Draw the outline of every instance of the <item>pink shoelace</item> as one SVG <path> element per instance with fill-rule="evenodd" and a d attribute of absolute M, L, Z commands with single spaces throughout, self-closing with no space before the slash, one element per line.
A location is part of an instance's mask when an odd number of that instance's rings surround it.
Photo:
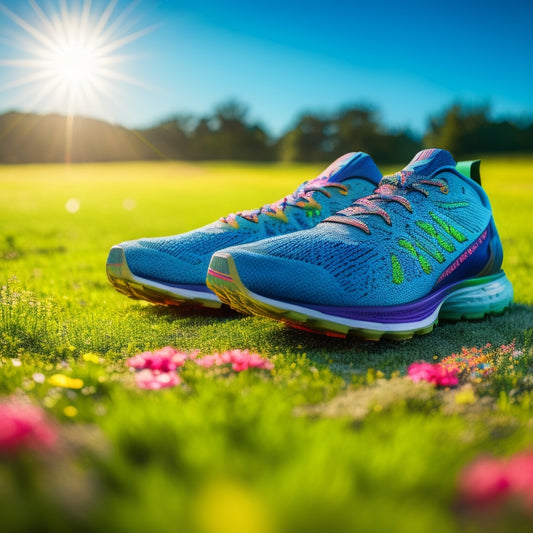
<path fill-rule="evenodd" d="M 265 205 L 257 209 L 241 211 L 220 218 L 220 221 L 228 224 L 234 227 L 239 228 L 237 216 L 241 217 L 251 222 L 258 223 L 260 215 L 264 214 L 281 219 L 285 222 L 289 222 L 288 221 L 285 211 L 288 206 L 298 207 L 306 209 L 310 209 L 319 212 L 321 207 L 319 203 L 314 199 L 314 193 L 319 192 L 330 198 L 331 194 L 326 188 L 333 187 L 339 190 L 340 193 L 344 195 L 348 194 L 348 189 L 345 185 L 338 183 L 313 182 L 305 182 L 293 193 L 276 202 Z"/>
<path fill-rule="evenodd" d="M 355 201 L 351 206 L 328 218 L 324 221 L 331 222 L 336 222 L 351 225 L 357 227 L 366 233 L 370 234 L 370 230 L 365 222 L 358 217 L 358 215 L 377 215 L 382 217 L 388 225 L 392 225 L 391 219 L 386 209 L 382 204 L 389 202 L 396 202 L 400 204 L 410 212 L 412 212 L 411 204 L 406 197 L 407 192 L 416 191 L 422 193 L 427 197 L 430 193 L 425 186 L 431 186 L 438 187 L 443 194 L 448 194 L 448 185 L 446 181 L 438 179 L 429 179 L 422 177 L 419 179 L 410 179 L 413 175 L 413 171 L 402 171 L 390 176 L 385 176 L 381 181 L 379 186 L 373 194 Z"/>

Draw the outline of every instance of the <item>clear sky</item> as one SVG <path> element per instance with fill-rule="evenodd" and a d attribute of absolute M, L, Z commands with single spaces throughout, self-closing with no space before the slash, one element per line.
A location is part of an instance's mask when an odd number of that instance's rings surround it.
<path fill-rule="evenodd" d="M 271 133 L 279 134 L 292 124 L 301 110 L 332 111 L 344 104 L 375 104 L 387 124 L 422 131 L 429 115 L 458 100 L 473 104 L 490 104 L 494 114 L 533 117 L 533 0 L 449 0 L 444 3 L 418 0 L 315 1 L 267 0 L 175 0 L 169 1 L 131 0 L 0 0 L 0 91 L 0 110 L 75 112 L 134 127 L 150 125 L 175 113 L 207 113 L 218 103 L 234 97 L 248 105 L 251 118 L 261 121 Z M 86 35 L 100 36 L 100 54 L 92 71 L 71 74 L 72 62 L 79 66 L 85 60 L 58 54 L 58 49 L 88 46 L 74 36 L 81 29 L 85 4 Z"/>

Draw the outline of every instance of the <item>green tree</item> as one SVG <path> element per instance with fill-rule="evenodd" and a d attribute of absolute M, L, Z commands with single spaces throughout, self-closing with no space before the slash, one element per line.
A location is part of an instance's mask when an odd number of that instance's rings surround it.
<path fill-rule="evenodd" d="M 298 161 L 321 162 L 331 159 L 332 154 L 335 148 L 335 134 L 332 122 L 328 117 L 323 117 L 309 113 L 300 116 L 294 127 L 283 136 L 280 141 L 279 153 L 282 160 L 287 161 Z"/>
<path fill-rule="evenodd" d="M 430 118 L 428 130 L 424 137 L 424 145 L 428 147 L 435 146 L 448 149 L 457 157 L 462 157 L 482 153 L 525 151 L 529 152 L 533 151 L 533 123 L 529 122 L 518 123 L 510 120 L 503 120 L 497 121 L 490 118 L 490 106 L 471 107 L 456 103 L 439 114 Z"/>

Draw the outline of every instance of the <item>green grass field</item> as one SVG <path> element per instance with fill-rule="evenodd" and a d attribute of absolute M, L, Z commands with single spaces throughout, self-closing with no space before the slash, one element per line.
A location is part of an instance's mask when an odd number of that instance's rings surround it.
<path fill-rule="evenodd" d="M 507 314 L 478 321 L 440 324 L 431 334 L 400 343 L 334 339 L 298 331 L 266 319 L 240 316 L 232 311 L 184 311 L 127 299 L 113 290 L 104 274 L 108 248 L 122 240 L 184 232 L 236 210 L 255 207 L 282 197 L 322 169 L 311 165 L 256 165 L 225 163 L 131 163 L 0 167 L 0 396 L 41 405 L 57 426 L 58 438 L 54 451 L 0 455 L 0 517 L 3 531 L 78 531 L 244 533 L 349 531 L 428 532 L 531 530 L 531 519 L 510 504 L 501 510 L 466 510 L 461 503 L 456 481 L 462 468 L 482 453 L 506 457 L 533 446 L 533 234 L 533 158 L 487 158 L 482 165 L 482 183 L 490 196 L 505 252 L 504 268 L 515 289 L 515 304 Z M 160 391 L 139 391 L 125 363 L 128 357 L 165 346 L 207 354 L 232 349 L 248 349 L 270 359 L 275 370 L 249 370 L 238 374 L 224 369 L 202 369 L 189 360 L 181 370 L 182 386 Z M 493 368 L 491 375 L 464 380 L 458 389 L 443 390 L 405 378 L 407 366 L 416 360 L 436 361 L 467 348 L 485 348 Z M 59 385 L 55 373 L 84 382 L 76 387 Z M 515 342 L 516 358 L 498 347 Z"/>

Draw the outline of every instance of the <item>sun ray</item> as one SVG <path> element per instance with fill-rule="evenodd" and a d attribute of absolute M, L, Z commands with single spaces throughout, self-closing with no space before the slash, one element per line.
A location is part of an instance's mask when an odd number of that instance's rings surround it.
<path fill-rule="evenodd" d="M 45 68 L 48 64 L 47 60 L 41 59 L 8 59 L 6 60 L 0 60 L 0 66 L 7 66 L 25 68 Z"/>
<path fill-rule="evenodd" d="M 111 0 L 104 10 L 95 26 L 93 31 L 88 40 L 93 41 L 96 43 L 99 37 L 105 29 L 108 22 L 114 10 L 118 0 Z"/>
<path fill-rule="evenodd" d="M 0 91 L 6 91 L 6 90 L 18 87 L 37 82 L 50 77 L 50 75 L 48 72 L 44 72 L 36 72 L 23 77 L 18 78 L 5 83 L 4 83 L 0 89 Z"/>
<path fill-rule="evenodd" d="M 98 49 L 100 53 L 105 54 L 121 48 L 126 45 L 153 31 L 158 25 L 153 25 L 143 29 L 111 42 L 103 46 Z"/>
<path fill-rule="evenodd" d="M 109 23 L 107 27 L 103 28 L 100 34 L 99 39 L 95 40 L 98 44 L 101 39 L 105 42 L 109 41 L 116 32 L 128 22 L 128 18 L 135 7 L 138 3 L 138 0 L 129 4 L 117 17 L 114 21 Z M 129 29 L 130 25 L 125 29 Z"/>
<path fill-rule="evenodd" d="M 79 40 L 84 43 L 87 42 L 88 32 L 89 27 L 90 23 L 90 18 L 91 0 L 87 0 L 83 3 L 82 12 L 80 18 Z"/>
<path fill-rule="evenodd" d="M 39 87 L 37 87 L 35 92 L 35 96 L 31 97 L 31 93 L 27 95 L 28 99 L 28 105 L 31 107 L 39 105 L 43 101 L 51 96 L 60 84 L 60 80 L 54 77 L 50 79 Z"/>
<path fill-rule="evenodd" d="M 28 0 L 31 6 L 43 25 L 45 30 L 51 35 L 55 35 L 55 29 L 53 25 L 49 19 L 37 3 L 33 0 Z"/>
<path fill-rule="evenodd" d="M 49 48 L 53 48 L 54 43 L 52 39 L 38 30 L 33 26 L 25 21 L 10 10 L 2 4 L 0 4 L 0 8 L 7 16 L 28 33 L 33 36 L 36 40 L 40 42 L 44 45 Z"/>

